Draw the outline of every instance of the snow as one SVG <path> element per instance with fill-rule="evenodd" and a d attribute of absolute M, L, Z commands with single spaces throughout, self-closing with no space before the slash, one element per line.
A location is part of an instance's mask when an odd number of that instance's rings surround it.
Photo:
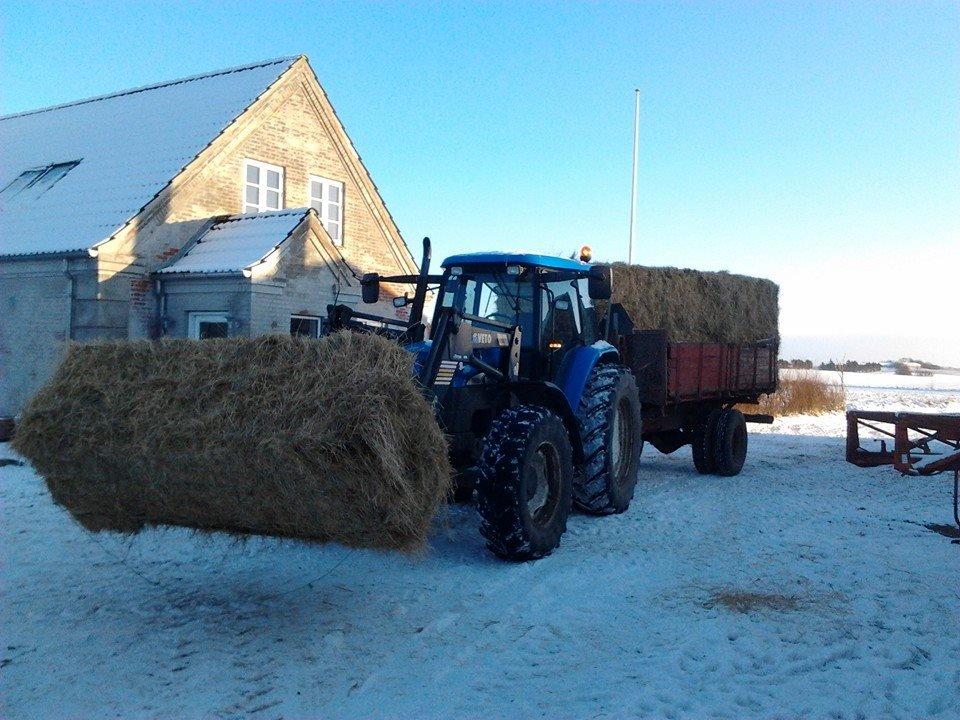
<path fill-rule="evenodd" d="M 0 118 L 0 189 L 16 179 L 24 171 L 52 164 L 80 160 L 79 164 L 48 190 L 36 197 L 12 197 L 0 209 L 0 256 L 88 249 L 108 237 L 125 224 L 283 73 L 297 58 L 285 58 L 142 88 L 80 102 Z"/>
<path fill-rule="evenodd" d="M 847 372 L 841 377 L 840 373 L 833 371 L 814 371 L 835 382 L 842 382 L 846 387 L 855 389 L 868 388 L 883 390 L 907 390 L 943 392 L 955 392 L 960 391 L 960 372 L 949 373 L 937 372 L 929 376 L 921 376 L 917 375 L 905 376 L 885 371 L 869 373 L 859 373 Z M 787 375 L 796 371 L 786 370 L 782 373 Z"/>
<path fill-rule="evenodd" d="M 163 273 L 190 273 L 238 272 L 248 269 L 261 261 L 281 244 L 300 224 L 310 211 L 308 207 L 234 216 L 214 225 L 184 254 L 159 271 Z"/>
<path fill-rule="evenodd" d="M 949 479 L 901 477 L 889 468 L 859 469 L 843 462 L 843 415 L 779 419 L 773 426 L 753 426 L 748 466 L 736 479 L 696 475 L 687 448 L 667 457 L 645 449 L 636 499 L 627 514 L 602 518 L 573 515 L 559 550 L 541 561 L 513 565 L 496 560 L 483 549 L 473 508 L 452 507 L 437 518 L 429 551 L 413 558 L 258 538 L 242 541 L 172 529 L 150 531 L 132 538 L 86 534 L 53 505 L 40 479 L 27 467 L 0 467 L 0 586 L 4 595 L 0 608 L 0 716 L 7 718 L 403 717 L 956 718 L 960 707 L 960 547 L 923 524 L 951 522 Z M 960 392 L 851 389 L 851 401 L 932 402 L 960 412 Z M 792 599 L 795 608 L 732 611 L 716 600 L 718 592 L 767 592 Z"/>

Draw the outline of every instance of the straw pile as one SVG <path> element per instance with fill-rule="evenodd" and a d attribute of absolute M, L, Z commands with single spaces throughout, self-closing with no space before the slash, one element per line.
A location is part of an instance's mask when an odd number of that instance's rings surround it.
<path fill-rule="evenodd" d="M 355 547 L 413 550 L 424 545 L 430 519 L 448 491 L 450 476 L 445 438 L 411 376 L 411 356 L 396 344 L 377 336 L 342 333 L 318 340 L 276 336 L 252 339 L 135 341 L 72 346 L 52 380 L 28 403 L 14 443 L 44 477 L 54 499 L 87 529 L 135 532 L 146 526 L 161 524 L 339 542 Z"/>
<path fill-rule="evenodd" d="M 613 267 L 613 301 L 623 304 L 638 329 L 663 329 L 671 341 L 728 342 L 745 343 L 778 337 L 778 286 L 769 280 L 721 272 L 706 272 L 666 267 L 649 267 L 616 263 Z"/>

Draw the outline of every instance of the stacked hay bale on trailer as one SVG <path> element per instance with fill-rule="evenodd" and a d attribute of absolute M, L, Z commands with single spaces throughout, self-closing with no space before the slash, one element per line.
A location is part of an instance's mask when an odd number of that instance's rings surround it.
<path fill-rule="evenodd" d="M 637 328 L 647 330 L 661 330 L 673 342 L 702 342 L 748 343 L 778 339 L 778 286 L 770 280 L 725 272 L 712 272 L 670 267 L 653 267 L 615 263 L 613 267 L 614 280 L 612 302 L 621 304 Z"/>

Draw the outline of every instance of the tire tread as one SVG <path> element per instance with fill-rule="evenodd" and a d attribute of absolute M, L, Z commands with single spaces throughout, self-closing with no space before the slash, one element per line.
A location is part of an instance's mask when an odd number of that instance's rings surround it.
<path fill-rule="evenodd" d="M 597 366 L 593 371 L 584 388 L 578 413 L 584 458 L 580 476 L 574 485 L 574 505 L 580 509 L 591 514 L 604 515 L 625 511 L 628 507 L 622 506 L 618 507 L 608 489 L 609 475 L 607 457 L 608 449 L 606 444 L 609 425 L 612 421 L 613 400 L 617 385 L 624 373 L 633 376 L 625 366 L 611 363 Z"/>
<path fill-rule="evenodd" d="M 570 507 L 570 482 L 562 494 L 557 525 L 551 529 L 546 542 L 536 546 L 524 524 L 522 513 L 521 480 L 521 462 L 533 433 L 542 423 L 555 422 L 566 432 L 562 422 L 555 414 L 545 408 L 531 405 L 522 405 L 504 411 L 492 424 L 487 434 L 478 464 L 477 507 L 481 518 L 480 533 L 485 539 L 489 550 L 499 557 L 514 560 L 528 560 L 545 556 L 557 547 L 565 530 Z M 569 441 L 565 450 L 565 461 L 570 464 Z M 565 475 L 569 478 L 572 474 L 572 468 L 568 467 Z"/>

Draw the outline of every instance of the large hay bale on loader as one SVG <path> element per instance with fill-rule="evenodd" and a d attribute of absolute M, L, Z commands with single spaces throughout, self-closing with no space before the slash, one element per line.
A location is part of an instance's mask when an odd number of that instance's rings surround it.
<path fill-rule="evenodd" d="M 668 267 L 652 267 L 615 263 L 613 267 L 613 301 L 623 304 L 638 329 L 664 329 L 671 341 L 726 342 L 745 343 L 778 337 L 778 286 L 770 280 L 722 272 L 709 272 Z"/>
<path fill-rule="evenodd" d="M 355 547 L 412 550 L 424 545 L 431 517 L 448 492 L 450 476 L 445 438 L 411 375 L 411 355 L 382 337 L 343 332 L 318 340 L 273 336 L 252 339 L 136 341 L 73 345 L 51 381 L 30 401 L 19 424 L 14 445 L 43 475 L 55 501 L 66 508 L 86 529 L 136 532 L 145 526 L 161 524 L 339 542 Z"/>

